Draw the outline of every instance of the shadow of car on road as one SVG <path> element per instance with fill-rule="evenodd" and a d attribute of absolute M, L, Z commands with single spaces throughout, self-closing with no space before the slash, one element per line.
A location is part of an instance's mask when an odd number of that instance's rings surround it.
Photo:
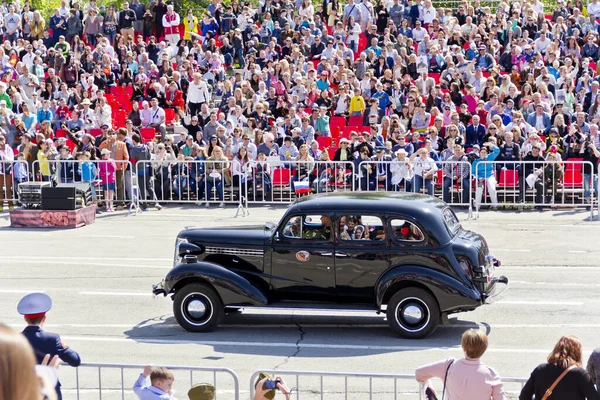
<path fill-rule="evenodd" d="M 341 315 L 281 315 L 235 312 L 227 315 L 220 326 L 214 332 L 200 333 L 187 332 L 178 325 L 174 317 L 166 316 L 146 320 L 124 332 L 128 338 L 139 343 L 160 344 L 194 344 L 212 346 L 215 352 L 238 354 L 272 356 L 288 356 L 291 351 L 302 357 L 323 357 L 324 353 L 329 357 L 366 356 L 398 352 L 417 351 L 434 348 L 442 348 L 455 349 L 460 348 L 461 335 L 468 329 L 482 329 L 481 325 L 471 321 L 451 319 L 449 325 L 441 326 L 428 338 L 419 340 L 410 340 L 398 338 L 388 326 L 383 315 L 363 316 Z M 486 333 L 490 333 L 489 327 L 484 326 Z"/>

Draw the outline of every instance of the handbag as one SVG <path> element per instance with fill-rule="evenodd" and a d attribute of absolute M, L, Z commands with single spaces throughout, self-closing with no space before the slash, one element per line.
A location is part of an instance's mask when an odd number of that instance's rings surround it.
<path fill-rule="evenodd" d="M 542 398 L 542 400 L 546 400 L 552 395 L 553 391 L 559 382 L 566 376 L 568 372 L 569 372 L 576 367 L 574 366 L 570 366 L 555 380 L 548 390 L 547 390 Z"/>

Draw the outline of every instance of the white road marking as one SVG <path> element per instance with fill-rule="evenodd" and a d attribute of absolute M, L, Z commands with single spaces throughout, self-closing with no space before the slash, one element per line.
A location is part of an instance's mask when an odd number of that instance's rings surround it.
<path fill-rule="evenodd" d="M 111 267 L 133 268 L 154 269 L 161 269 L 167 271 L 172 267 L 172 261 L 163 265 L 153 265 L 131 264 L 122 264 L 94 262 L 86 262 L 85 259 L 80 261 L 57 261 L 35 260 L 13 260 L 10 265 L 6 262 L 0 261 L 0 267 L 1 269 L 4 263 L 6 267 L 14 268 L 14 264 L 24 264 L 47 265 L 74 265 L 90 267 L 100 266 Z"/>
<path fill-rule="evenodd" d="M 463 352 L 459 346 L 453 347 L 425 346 L 395 346 L 373 345 L 332 344 L 314 343 L 309 343 L 283 342 L 279 343 L 275 342 L 255 342 L 221 341 L 186 340 L 159 339 L 138 337 L 134 338 L 114 337 L 84 336 L 60 336 L 65 341 L 96 342 L 116 342 L 138 344 L 142 345 L 147 344 L 193 344 L 209 346 L 248 347 L 290 348 L 321 349 L 350 350 L 369 350 L 392 351 L 418 351 Z M 548 354 L 548 349 L 489 348 L 488 347 L 487 352 L 492 353 L 525 354 L 525 353 Z M 588 352 L 586 358 L 592 352 Z"/>
<path fill-rule="evenodd" d="M 330 310 L 314 308 L 257 308 L 249 307 L 244 309 L 244 314 L 249 314 L 292 315 L 304 316 L 317 315 L 342 315 L 351 314 L 355 316 L 361 314 L 367 316 L 371 316 L 376 313 L 376 310 L 354 310 L 350 309 L 338 310 Z M 69 292 L 83 296 L 101 296 L 124 297 L 146 297 L 150 298 L 155 296 L 150 291 L 144 292 L 130 291 L 94 291 L 69 288 L 55 288 L 53 289 L 45 289 L 46 292 Z M 539 305 L 544 306 L 548 305 L 567 306 L 582 306 L 584 302 L 570 301 L 556 301 L 534 300 L 501 300 L 494 305 Z M 17 289 L 0 289 L 0 293 L 30 293 L 37 290 Z M 381 315 L 384 315 L 385 311 L 381 311 Z"/>
<path fill-rule="evenodd" d="M 507 269 L 520 271 L 528 269 L 546 269 L 554 271 L 564 272 L 572 270 L 580 270 L 578 269 L 587 270 L 592 270 L 588 272 L 600 272 L 600 267 L 596 266 L 574 266 L 550 265 L 503 265 L 495 271 L 501 272 Z"/>
<path fill-rule="evenodd" d="M 579 306 L 583 305 L 583 302 L 556 301 L 543 301 L 531 300 L 533 301 L 525 300 L 502 300 L 494 304 L 518 305 L 546 305 L 569 306 Z"/>
<path fill-rule="evenodd" d="M 569 250 L 569 253 L 574 253 L 579 254 L 584 253 L 588 253 L 588 251 L 584 250 Z"/>
<path fill-rule="evenodd" d="M 104 238 L 113 239 L 111 238 L 120 239 L 132 239 L 136 237 L 134 236 L 128 236 L 110 235 L 88 235 L 83 237 L 80 239 L 91 238 Z"/>
<path fill-rule="evenodd" d="M 561 329 L 565 328 L 580 329 L 595 329 L 600 328 L 600 323 L 592 324 L 573 324 L 569 323 L 557 324 L 500 324 L 475 322 L 471 323 L 461 322 L 448 325 L 440 325 L 437 329 L 466 329 L 473 328 L 477 325 L 481 329 L 487 329 L 488 325 L 492 329 Z M 179 324 L 167 323 L 157 323 L 142 325 L 138 325 L 138 323 L 131 323 L 129 324 L 44 324 L 44 327 L 51 329 L 79 328 L 84 329 L 112 328 L 117 329 L 130 329 L 135 327 L 137 329 L 149 328 L 154 329 L 167 329 L 180 328 Z M 304 328 L 341 328 L 376 329 L 389 328 L 383 317 L 379 317 L 381 324 L 364 324 L 358 323 L 336 324 L 300 324 Z M 275 328 L 284 328 L 297 329 L 298 325 L 285 323 L 277 324 L 268 324 L 258 322 L 254 324 L 240 324 L 232 323 L 219 325 L 220 328 L 225 328 L 229 329 L 242 328 L 268 329 Z M 8 323 L 7 325 L 15 329 L 25 329 L 24 323 Z"/>
<path fill-rule="evenodd" d="M 108 292 L 88 291 L 82 291 L 80 292 L 76 293 L 80 295 L 97 296 L 122 296 L 126 297 L 131 296 L 139 296 L 152 297 L 153 295 L 152 293 L 148 292 Z"/>
<path fill-rule="evenodd" d="M 172 262 L 174 260 L 171 258 L 159 258 L 123 257 L 95 257 L 81 256 L 77 257 L 59 256 L 31 256 L 27 255 L 26 258 L 30 260 L 37 260 L 48 261 L 52 260 L 61 261 L 68 260 L 85 261 L 89 260 L 110 261 L 121 261 L 119 262 L 128 261 L 168 261 Z M 3 260 L 16 260 L 21 261 L 25 256 L 0 256 L 0 262 Z"/>
<path fill-rule="evenodd" d="M 521 281 L 517 281 L 511 280 L 510 283 L 512 285 L 522 285 L 529 286 L 534 285 L 538 286 L 557 287 L 564 287 L 587 288 L 595 288 L 600 287 L 600 284 L 582 283 L 578 283 L 572 282 L 568 283 L 562 282 L 539 282 Z"/>
<path fill-rule="evenodd" d="M 495 248 L 490 252 L 493 253 L 494 251 L 507 252 L 531 252 L 531 249 L 522 249 L 506 248 L 508 249 L 500 248 Z"/>
<path fill-rule="evenodd" d="M 0 289 L 0 293 L 6 293 L 23 294 L 27 294 L 35 292 L 44 293 L 48 292 L 46 291 L 48 290 L 37 290 L 33 289 L 29 290 L 23 289 Z"/>

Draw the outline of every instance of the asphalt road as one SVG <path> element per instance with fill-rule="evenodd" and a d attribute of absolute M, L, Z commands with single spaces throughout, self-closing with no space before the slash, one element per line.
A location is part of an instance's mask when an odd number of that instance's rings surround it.
<path fill-rule="evenodd" d="M 84 362 L 227 367 L 238 373 L 243 400 L 247 398 L 251 373 L 263 369 L 394 374 L 412 374 L 418 365 L 450 357 L 460 357 L 460 336 L 466 328 L 479 327 L 490 334 L 490 347 L 483 360 L 498 370 L 503 377 L 527 377 L 533 368 L 544 360 L 558 338 L 564 334 L 575 334 L 581 339 L 587 356 L 599 343 L 597 334 L 600 323 L 598 290 L 600 286 L 599 246 L 600 222 L 588 222 L 589 212 L 556 211 L 515 213 L 511 212 L 482 212 L 478 220 L 466 220 L 466 214 L 460 214 L 464 226 L 485 235 L 492 253 L 504 262 L 501 271 L 511 282 L 509 292 L 501 302 L 452 317 L 451 326 L 439 328 L 430 338 L 416 341 L 398 339 L 388 328 L 382 315 L 363 313 L 269 311 L 265 312 L 250 311 L 227 316 L 221 328 L 212 333 L 194 334 L 183 331 L 172 318 L 171 299 L 151 297 L 150 286 L 160 281 L 171 266 L 175 235 L 186 226 L 238 225 L 278 221 L 285 208 L 251 208 L 249 217 L 233 219 L 235 208 L 216 209 L 169 207 L 129 218 L 123 213 L 102 216 L 92 225 L 78 230 L 10 230 L 6 212 L 0 216 L 0 321 L 22 330 L 23 324 L 15 306 L 23 295 L 31 291 L 46 291 L 53 298 L 54 308 L 48 315 L 47 329 L 61 334 L 65 343 L 79 352 Z M 382 379 L 326 378 L 323 382 L 327 400 L 342 398 L 345 383 L 354 391 L 348 398 L 366 398 L 370 386 L 374 399 L 393 399 L 394 381 Z M 98 370 L 91 368 L 80 368 L 80 398 L 97 398 Z M 103 398 L 121 398 L 120 370 L 102 372 Z M 303 399 L 317 398 L 321 383 L 318 378 L 303 378 L 297 382 L 289 376 L 290 386 L 301 385 Z M 63 366 L 61 372 L 66 399 L 76 398 L 74 369 Z M 412 380 L 397 380 L 396 398 L 417 398 L 417 385 Z M 233 380 L 217 373 L 219 399 L 233 399 Z M 189 373 L 177 372 L 175 385 L 177 397 L 183 400 L 190 381 Z M 132 386 L 138 370 L 127 370 L 123 373 L 126 389 Z M 193 381 L 214 381 L 213 373 L 194 373 Z M 510 383 L 507 387 L 514 397 L 520 386 Z M 135 398 L 130 390 L 123 398 Z"/>

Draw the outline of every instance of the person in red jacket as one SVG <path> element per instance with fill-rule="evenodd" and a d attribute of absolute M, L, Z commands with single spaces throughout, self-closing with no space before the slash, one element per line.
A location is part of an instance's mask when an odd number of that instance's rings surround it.
<path fill-rule="evenodd" d="M 175 81 L 172 81 L 169 86 L 165 91 L 164 104 L 163 108 L 171 108 L 176 110 L 175 116 L 179 115 L 178 114 L 179 110 L 184 110 L 185 104 L 183 98 L 183 91 L 179 90 Z"/>

